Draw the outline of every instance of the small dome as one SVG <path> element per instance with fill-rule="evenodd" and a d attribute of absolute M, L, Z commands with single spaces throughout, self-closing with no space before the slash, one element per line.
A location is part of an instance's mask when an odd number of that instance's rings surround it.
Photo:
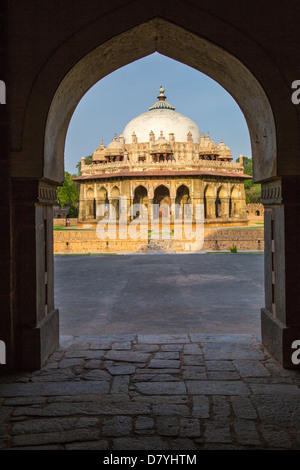
<path fill-rule="evenodd" d="M 231 149 L 229 147 L 224 144 L 223 139 L 221 139 L 221 141 L 218 147 L 219 152 L 221 157 L 229 158 L 233 158 L 232 157 Z"/>
<path fill-rule="evenodd" d="M 106 156 L 118 156 L 123 155 L 124 151 L 124 148 L 120 141 L 118 139 L 116 134 L 115 133 L 114 138 L 111 143 L 107 146 L 105 153 Z"/>
<path fill-rule="evenodd" d="M 150 152 L 153 154 L 161 153 L 164 154 L 168 154 L 172 153 L 172 149 L 171 148 L 170 143 L 163 135 L 163 131 L 161 131 L 160 134 L 159 138 L 154 142 L 152 151 Z"/>
<path fill-rule="evenodd" d="M 149 111 L 136 117 L 127 124 L 123 132 L 125 143 L 131 143 L 131 137 L 134 131 L 135 132 L 138 143 L 145 142 L 149 142 L 149 135 L 152 130 L 157 139 L 162 129 L 165 135 L 174 134 L 174 138 L 176 142 L 187 142 L 187 136 L 190 131 L 192 134 L 192 141 L 195 143 L 200 143 L 200 131 L 196 123 L 187 117 L 175 111 L 175 108 L 165 101 L 166 97 L 164 94 L 164 90 L 161 86 L 158 98 L 159 101 L 149 108 Z"/>
<path fill-rule="evenodd" d="M 202 138 L 201 144 L 200 153 L 205 154 L 212 154 L 216 155 L 219 153 L 218 148 L 218 146 L 210 139 L 209 132 L 207 132 L 207 134 L 205 138 L 204 139 Z"/>

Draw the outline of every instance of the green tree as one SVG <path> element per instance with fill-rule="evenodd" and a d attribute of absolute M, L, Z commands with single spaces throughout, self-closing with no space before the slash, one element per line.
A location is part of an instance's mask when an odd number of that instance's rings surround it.
<path fill-rule="evenodd" d="M 245 190 L 246 196 L 246 203 L 260 203 L 261 201 L 261 185 L 259 184 L 253 184 L 253 186 L 249 189 Z"/>
<path fill-rule="evenodd" d="M 246 203 L 260 203 L 261 201 L 261 185 L 253 182 L 253 179 L 247 179 L 244 183 L 246 198 Z M 249 175 L 252 176 L 253 174 L 252 159 L 247 157 L 243 156 L 243 159 L 244 173 Z M 237 162 L 240 159 L 236 159 Z"/>
<path fill-rule="evenodd" d="M 92 163 L 93 155 L 88 155 L 90 156 L 85 157 L 85 164 L 88 165 Z M 78 172 L 78 176 L 81 176 L 81 161 L 79 161 L 76 166 Z"/>
<path fill-rule="evenodd" d="M 66 207 L 70 207 L 69 212 L 69 217 L 77 217 L 78 215 L 79 190 L 79 186 L 76 182 L 71 179 L 78 175 L 73 175 L 65 171 L 65 178 L 62 186 L 58 187 L 57 192 L 57 204 L 62 208 Z"/>
<path fill-rule="evenodd" d="M 243 156 L 243 162 L 244 170 L 245 174 L 252 176 L 253 172 L 252 163 L 252 159 L 247 157 Z M 238 161 L 239 159 L 235 160 Z"/>

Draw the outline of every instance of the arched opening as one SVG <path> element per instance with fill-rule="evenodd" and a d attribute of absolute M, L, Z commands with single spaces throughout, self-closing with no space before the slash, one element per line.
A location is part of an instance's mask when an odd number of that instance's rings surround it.
<path fill-rule="evenodd" d="M 119 205 L 120 191 L 118 187 L 116 186 L 114 186 L 111 192 L 110 201 L 113 207 L 114 207 L 116 220 L 119 220 Z"/>
<path fill-rule="evenodd" d="M 157 207 L 154 206 L 154 218 L 158 218 L 167 217 L 170 215 L 170 205 L 171 207 L 170 193 L 169 189 L 165 186 L 163 185 L 159 185 L 159 186 L 155 188 L 153 201 L 154 205 L 157 205 Z"/>
<path fill-rule="evenodd" d="M 215 218 L 216 214 L 215 203 L 215 194 L 213 189 L 211 185 L 206 185 L 204 192 L 204 213 L 205 219 L 211 218 Z"/>
<path fill-rule="evenodd" d="M 52 213 L 56 184 L 63 179 L 63 143 L 70 116 L 80 97 L 98 80 L 111 72 L 156 50 L 206 73 L 225 87 L 240 105 L 248 122 L 252 142 L 255 178 L 262 186 L 265 222 L 265 307 L 262 311 L 262 339 L 283 366 L 299 368 L 299 350 L 291 350 L 300 338 L 299 306 L 300 300 L 299 276 L 300 252 L 295 248 L 300 237 L 300 159 L 299 108 L 291 100 L 291 82 L 297 77 L 300 9 L 295 8 L 296 2 L 260 3 L 258 18 L 254 2 L 193 2 L 110 2 L 45 1 L 41 9 L 35 0 L 24 2 L 1 2 L 1 18 L 6 24 L 0 54 L 4 62 L 3 79 L 9 81 L 7 107 L 0 108 L 4 137 L 1 141 L 1 165 L 3 169 L 1 196 L 2 219 L 1 260 L 2 275 L 0 328 L 2 345 L 0 362 L 13 362 L 20 368 L 39 368 L 58 345 L 58 314 L 53 300 Z M 190 318 L 183 304 L 198 295 L 194 310 L 198 313 L 207 294 L 210 305 L 216 301 L 220 279 L 226 275 L 232 289 L 225 292 L 219 312 L 224 312 L 227 298 L 231 307 L 227 319 L 232 318 L 232 304 L 239 290 L 226 261 L 244 257 L 245 271 L 234 270 L 245 284 L 249 281 L 251 257 L 247 255 L 215 254 L 209 257 L 191 255 L 199 260 L 196 269 L 182 269 L 184 255 L 178 264 L 147 260 L 152 274 L 140 280 L 130 265 L 124 273 L 114 264 L 113 276 L 107 274 L 114 262 L 126 264 L 123 257 L 87 257 L 90 264 L 81 270 L 76 256 L 68 257 L 72 265 L 67 276 L 69 299 L 86 290 L 89 297 L 85 307 L 79 311 L 96 331 L 90 302 L 100 286 L 109 294 L 101 297 L 101 307 L 109 319 L 117 305 L 111 301 L 113 292 L 123 292 L 119 317 L 124 329 L 128 326 L 128 297 L 132 298 L 148 323 L 147 341 L 139 336 L 123 337 L 108 345 L 99 336 L 96 347 L 81 334 L 81 344 L 65 338 L 61 348 L 42 371 L 2 380 L 0 386 L 4 411 L 0 447 L 66 449 L 177 449 L 296 447 L 299 442 L 298 410 L 299 378 L 293 373 L 285 373 L 253 336 L 246 344 L 244 337 L 237 341 L 227 334 L 221 339 L 191 333 L 156 343 L 155 330 L 149 341 L 150 329 L 155 323 L 147 307 L 146 291 L 154 277 L 160 284 L 159 290 L 148 289 L 155 302 L 160 295 L 165 300 L 160 319 L 166 319 L 166 312 L 179 313 L 185 327 Z M 216 155 L 208 152 L 202 156 L 206 170 L 198 187 L 189 186 L 193 203 L 207 181 L 216 187 L 222 182 L 211 170 Z M 243 322 L 248 318 L 244 310 L 246 298 L 257 311 L 256 292 L 244 298 L 237 311 Z M 214 257 L 224 259 L 223 270 L 213 271 L 209 262 Z M 170 371 L 156 369 L 167 356 L 174 366 Z M 82 290 L 75 288 L 72 275 L 78 271 Z M 184 284 L 191 295 L 178 297 L 176 293 Z M 127 184 L 128 201 L 132 202 L 133 185 Z M 172 203 L 177 195 L 174 186 L 169 189 Z M 201 113 L 203 102 L 195 95 L 195 101 Z M 101 274 L 95 275 L 93 264 L 101 267 Z M 167 167 L 169 162 L 161 162 L 155 168 Z M 116 182 L 111 176 L 108 192 Z M 153 198 L 153 187 L 149 187 L 149 199 Z M 262 235 L 255 249 L 261 250 Z M 226 189 L 230 198 L 230 183 L 226 182 Z M 223 167 L 231 165 L 225 156 Z M 254 204 L 249 210 L 254 216 L 256 208 Z M 216 244 L 222 251 L 222 238 Z M 103 163 L 102 170 L 106 170 L 110 163 Z M 77 418 L 88 413 L 89 419 Z M 93 183 L 95 200 L 97 183 Z M 154 182 L 161 185 L 163 177 Z"/>
<path fill-rule="evenodd" d="M 102 219 L 108 215 L 108 207 L 104 207 L 109 203 L 108 198 L 107 191 L 105 187 L 101 186 L 101 187 L 97 189 L 97 199 L 96 203 L 97 207 L 96 208 L 96 217 L 97 221 Z M 83 220 L 85 218 L 80 215 L 79 213 L 79 220 Z M 79 204 L 79 209 L 81 209 L 82 205 L 83 204 Z"/>
<path fill-rule="evenodd" d="M 231 189 L 230 198 L 230 217 L 234 217 L 238 216 L 238 212 L 239 196 L 239 191 L 237 187 L 235 186 Z"/>
<path fill-rule="evenodd" d="M 185 208 L 185 205 L 191 204 L 191 201 L 189 189 L 186 185 L 182 184 L 184 185 L 179 186 L 179 187 L 176 192 L 176 197 L 175 202 L 178 206 L 176 206 L 177 214 L 175 211 L 175 218 L 178 219 L 180 215 L 180 210 L 181 210 L 182 217 L 183 217 Z M 188 210 L 186 215 L 190 217 L 191 215 L 191 210 Z M 179 211 L 179 206 L 181 207 Z"/>
<path fill-rule="evenodd" d="M 95 204 L 94 191 L 92 188 L 88 188 L 86 194 L 87 201 L 86 208 L 86 218 L 89 219 L 94 219 L 95 217 Z"/>
<path fill-rule="evenodd" d="M 87 92 L 89 88 L 103 77 L 117 68 L 136 60 L 152 52 L 157 51 L 174 59 L 191 66 L 213 78 L 230 93 L 239 105 L 245 116 L 251 137 L 252 155 L 254 163 L 254 179 L 261 179 L 269 177 L 274 170 L 274 160 L 276 153 L 275 126 L 272 111 L 268 100 L 261 86 L 248 69 L 233 56 L 217 46 L 204 39 L 190 33 L 188 34 L 189 47 L 188 52 L 184 46 L 187 40 L 186 31 L 162 19 L 155 19 L 134 28 L 100 46 L 85 56 L 72 68 L 59 85 L 53 98 L 47 119 L 45 136 L 44 161 L 44 176 L 56 181 L 63 179 L 63 155 L 65 138 L 69 122 L 75 108 L 83 95 Z M 176 39 L 176 45 L 168 40 L 172 37 Z M 257 138 L 263 133 L 265 138 Z"/>
<path fill-rule="evenodd" d="M 134 198 L 133 203 L 137 205 L 138 205 L 139 209 L 136 212 L 135 218 L 136 217 L 145 218 L 148 214 L 148 208 L 149 202 L 147 189 L 144 186 L 140 185 L 139 186 L 135 188 L 134 194 Z"/>
<path fill-rule="evenodd" d="M 260 84 L 247 67 L 235 57 L 214 44 L 198 36 L 188 33 L 188 40 L 186 30 L 160 19 L 156 19 L 132 29 L 94 49 L 76 61 L 63 80 L 58 81 L 56 85 L 52 85 L 51 105 L 47 114 L 47 121 L 45 131 L 42 136 L 44 147 L 43 176 L 46 180 L 54 183 L 63 180 L 63 153 L 66 133 L 69 122 L 73 112 L 80 99 L 89 88 L 104 76 L 121 66 L 156 50 L 168 56 L 192 66 L 218 81 L 234 98 L 244 113 L 249 128 L 254 164 L 254 175 L 256 179 L 266 179 L 273 175 L 276 167 L 276 150 L 275 125 L 272 111 L 269 101 Z M 37 124 L 31 117 L 26 124 L 26 134 L 30 136 L 30 131 L 34 130 Z M 30 160 L 31 153 L 25 144 L 24 149 L 25 161 Z M 37 84 L 42 79 L 48 67 L 53 65 L 51 59 L 40 75 Z M 216 217 L 223 205 L 220 193 L 216 197 L 220 200 L 221 208 L 216 204 Z M 165 193 L 159 203 L 165 198 L 170 207 L 170 193 Z M 36 91 L 38 93 L 38 84 L 32 95 L 33 106 Z M 169 41 L 169 38 L 176 38 L 175 42 Z M 31 111 L 30 103 L 27 112 Z M 205 208 L 207 217 L 209 211 Z M 34 117 L 34 112 L 29 115 Z M 185 47 L 188 41 L 189 47 Z"/>
<path fill-rule="evenodd" d="M 216 216 L 217 218 L 226 217 L 228 211 L 227 210 L 227 192 L 223 186 L 221 186 L 217 191 L 217 193 L 215 205 Z"/>

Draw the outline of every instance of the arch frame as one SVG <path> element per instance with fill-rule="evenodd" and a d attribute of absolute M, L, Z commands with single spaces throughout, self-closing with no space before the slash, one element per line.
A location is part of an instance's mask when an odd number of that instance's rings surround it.
<path fill-rule="evenodd" d="M 186 20 L 172 22 L 165 10 L 162 19 L 160 8 L 155 7 L 151 16 L 135 19 L 136 24 L 118 26 L 112 21 L 112 30 L 103 34 L 105 39 L 99 40 L 100 34 L 93 35 L 103 27 L 103 17 L 77 31 L 44 57 L 36 69 L 25 104 L 14 104 L 15 109 L 20 109 L 20 117 L 12 128 L 12 172 L 13 188 L 19 190 L 13 201 L 15 213 L 21 213 L 22 208 L 29 208 L 27 213 L 26 240 L 35 240 L 26 246 L 27 251 L 15 261 L 14 270 L 22 271 L 31 253 L 34 262 L 23 273 L 28 278 L 37 279 L 29 297 L 20 283 L 16 283 L 17 298 L 13 300 L 17 306 L 16 321 L 24 310 L 26 314 L 17 325 L 21 338 L 18 355 L 23 358 L 22 366 L 26 368 L 39 368 L 58 344 L 58 311 L 45 315 L 45 308 L 38 312 L 35 303 L 40 299 L 39 306 L 44 307 L 40 294 L 45 287 L 44 265 L 37 274 L 36 265 L 45 258 L 43 231 L 37 241 L 36 220 L 43 221 L 43 213 L 47 213 L 47 233 L 51 231 L 51 206 L 54 202 L 53 187 L 63 179 L 63 158 L 66 133 L 73 112 L 81 98 L 95 82 L 118 68 L 155 51 L 191 66 L 213 78 L 231 94 L 244 113 L 250 133 L 254 164 L 254 180 L 263 182 L 263 201 L 267 208 L 266 213 L 267 266 L 271 266 L 270 247 L 272 220 L 276 219 L 275 229 L 278 262 L 277 266 L 278 292 L 284 292 L 274 315 L 270 287 L 270 267 L 266 273 L 268 288 L 266 308 L 262 314 L 263 340 L 282 363 L 291 367 L 283 337 L 300 336 L 299 321 L 295 310 L 300 289 L 291 289 L 285 276 L 291 282 L 299 256 L 291 256 L 286 248 L 284 225 L 293 222 L 293 192 L 299 194 L 298 176 L 300 172 L 299 159 L 295 158 L 300 147 L 296 108 L 281 104 L 289 97 L 290 85 L 277 70 L 274 60 L 248 36 L 245 50 L 240 49 L 241 54 L 235 53 L 233 42 L 237 43 L 239 38 L 246 37 L 235 29 L 235 41 L 227 42 L 225 21 L 209 18 L 210 29 L 203 35 L 191 31 Z M 265 66 L 261 73 L 247 57 L 247 52 L 252 48 Z M 286 148 L 285 121 L 290 128 L 289 147 Z M 13 248 L 17 254 L 20 249 L 20 242 L 15 235 Z M 199 13 L 193 19 L 188 6 L 189 20 L 199 23 Z M 47 251 L 48 260 L 51 264 L 51 251 L 48 237 Z M 287 116 L 281 117 L 280 109 L 287 109 Z M 216 32 L 222 24 L 225 28 L 219 36 Z M 272 87 L 267 83 L 274 77 L 276 84 Z M 18 197 L 23 192 L 27 199 Z M 79 41 L 86 34 L 86 41 Z M 210 17 L 205 11 L 203 18 Z M 228 46 L 222 47 L 223 39 Z"/>
<path fill-rule="evenodd" d="M 248 68 L 232 54 L 214 43 L 162 18 L 154 18 L 117 35 L 85 54 L 71 67 L 62 80 L 58 81 L 48 104 L 46 119 L 42 139 L 44 148 L 41 173 L 41 165 L 37 166 L 37 177 L 42 177 L 55 182 L 61 182 L 63 178 L 63 163 L 65 140 L 69 123 L 76 106 L 87 91 L 102 78 L 120 67 L 154 52 L 158 52 L 194 68 L 214 79 L 231 94 L 243 112 L 249 129 L 254 165 L 254 179 L 259 180 L 266 180 L 276 175 L 277 165 L 277 150 L 275 121 L 270 103 L 266 94 L 259 82 Z M 34 135 L 34 129 L 39 127 L 32 117 L 31 107 L 36 105 L 33 94 L 25 115 L 24 136 Z M 55 56 L 64 51 L 57 51 L 40 72 L 35 84 L 36 94 L 39 87 L 45 87 L 45 76 L 47 69 L 55 64 L 57 59 Z M 31 145 L 25 141 L 23 147 L 23 157 L 25 161 L 36 157 Z M 31 174 L 33 168 L 30 164 Z"/>

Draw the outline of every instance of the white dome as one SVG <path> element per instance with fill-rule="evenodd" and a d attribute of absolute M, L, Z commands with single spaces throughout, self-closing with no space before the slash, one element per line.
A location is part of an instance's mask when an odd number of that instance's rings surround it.
<path fill-rule="evenodd" d="M 190 131 L 192 134 L 192 141 L 195 143 L 200 143 L 201 134 L 197 125 L 192 120 L 181 114 L 176 112 L 172 106 L 165 102 L 164 89 L 160 89 L 159 101 L 147 112 L 138 116 L 129 122 L 124 129 L 123 134 L 125 140 L 125 144 L 132 144 L 132 134 L 135 133 L 138 143 L 145 142 L 149 142 L 149 135 L 152 130 L 156 140 L 162 131 L 166 139 L 169 139 L 169 134 L 173 133 L 176 142 L 187 142 L 187 135 Z"/>

